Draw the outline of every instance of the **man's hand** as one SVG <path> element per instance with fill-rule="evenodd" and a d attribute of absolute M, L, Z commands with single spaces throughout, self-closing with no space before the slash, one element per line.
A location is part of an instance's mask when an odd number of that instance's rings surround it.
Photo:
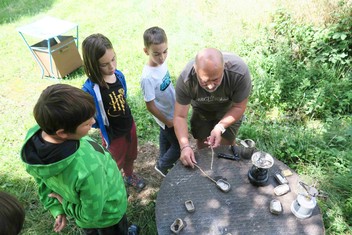
<path fill-rule="evenodd" d="M 66 215 L 62 214 L 63 215 L 58 215 L 55 220 L 54 229 L 55 232 L 60 232 L 64 229 L 67 224 L 67 222 Z"/>
<path fill-rule="evenodd" d="M 220 129 L 215 126 L 213 130 L 211 132 L 209 137 L 207 137 L 207 141 L 204 143 L 207 144 L 211 147 L 214 148 L 219 147 L 222 139 L 221 135 L 222 133 Z"/>
<path fill-rule="evenodd" d="M 181 161 L 183 165 L 192 167 L 193 168 L 194 168 L 194 164 L 192 163 L 197 163 L 195 159 L 194 152 L 191 146 L 187 145 L 181 148 L 181 152 L 180 161 Z"/>

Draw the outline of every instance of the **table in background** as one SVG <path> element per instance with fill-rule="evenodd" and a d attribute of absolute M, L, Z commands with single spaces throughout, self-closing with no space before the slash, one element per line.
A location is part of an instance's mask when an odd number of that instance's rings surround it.
<path fill-rule="evenodd" d="M 272 175 L 275 171 L 289 169 L 285 164 L 274 158 L 274 165 L 269 171 L 269 178 L 267 186 L 257 187 L 252 185 L 249 181 L 247 175 L 248 171 L 252 166 L 252 162 L 248 160 L 233 161 L 217 158 L 217 153 L 230 153 L 228 145 L 214 149 L 213 169 L 210 171 L 212 154 L 210 149 L 203 149 L 195 153 L 198 164 L 205 172 L 215 178 L 219 176 L 227 179 L 231 186 L 231 190 L 226 193 L 218 189 L 214 183 L 204 176 L 198 168 L 184 167 L 180 161 L 175 166 L 167 175 L 163 181 L 157 196 L 156 207 L 156 219 L 158 234 L 162 235 L 173 234 L 170 229 L 170 225 L 179 217 L 187 224 L 178 234 L 202 234 L 206 235 L 217 234 L 299 234 L 320 235 L 325 233 L 322 217 L 318 205 L 314 209 L 311 217 L 303 220 L 297 218 L 291 211 L 291 204 L 296 198 L 299 185 L 299 177 L 294 171 L 292 176 L 287 177 L 291 191 L 283 196 L 276 196 L 273 190 L 278 184 Z M 284 213 L 278 215 L 271 214 L 269 210 L 270 201 L 275 198 L 281 201 Z M 183 203 L 188 200 L 192 200 L 196 211 L 192 213 L 187 212 Z"/>
<path fill-rule="evenodd" d="M 78 32 L 78 24 L 48 16 L 30 24 L 17 28 L 17 30 L 37 62 L 41 69 L 42 73 L 42 79 L 45 75 L 54 78 L 62 78 L 82 65 L 82 61 L 77 50 L 79 37 Z M 44 40 L 31 46 L 25 36 L 26 35 Z M 74 37 L 64 36 L 64 34 L 71 30 L 75 30 L 76 36 Z M 53 60 L 53 54 L 55 57 Z"/>

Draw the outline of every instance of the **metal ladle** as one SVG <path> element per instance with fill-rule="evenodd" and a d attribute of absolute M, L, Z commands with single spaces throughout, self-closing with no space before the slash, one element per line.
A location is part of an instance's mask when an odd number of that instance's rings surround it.
<path fill-rule="evenodd" d="M 222 179 L 220 179 L 216 181 L 203 171 L 200 166 L 194 163 L 193 163 L 206 177 L 216 184 L 218 188 L 224 192 L 228 192 L 230 190 L 231 186 L 228 182 Z"/>

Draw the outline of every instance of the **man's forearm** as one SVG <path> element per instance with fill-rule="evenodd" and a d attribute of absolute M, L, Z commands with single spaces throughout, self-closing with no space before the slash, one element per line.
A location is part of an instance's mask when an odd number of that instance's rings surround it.
<path fill-rule="evenodd" d="M 247 102 L 247 99 L 246 99 L 240 103 L 236 104 L 234 104 L 228 112 L 220 119 L 219 123 L 220 123 L 226 128 L 230 126 L 235 122 L 241 119 L 241 118 L 245 111 Z"/>
<path fill-rule="evenodd" d="M 177 137 L 180 147 L 180 148 L 184 148 L 182 147 L 189 145 L 188 134 L 188 130 L 187 121 L 185 118 L 179 117 L 174 117 L 174 127 L 175 133 Z"/>

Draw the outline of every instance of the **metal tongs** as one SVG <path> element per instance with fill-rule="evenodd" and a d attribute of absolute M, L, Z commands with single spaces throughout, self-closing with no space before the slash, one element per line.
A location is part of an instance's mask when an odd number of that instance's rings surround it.
<path fill-rule="evenodd" d="M 304 189 L 307 193 L 307 196 L 314 197 L 319 197 L 326 198 L 328 197 L 327 193 L 326 193 L 322 191 L 318 191 L 315 187 L 307 185 L 307 184 L 301 181 L 299 183 Z"/>

